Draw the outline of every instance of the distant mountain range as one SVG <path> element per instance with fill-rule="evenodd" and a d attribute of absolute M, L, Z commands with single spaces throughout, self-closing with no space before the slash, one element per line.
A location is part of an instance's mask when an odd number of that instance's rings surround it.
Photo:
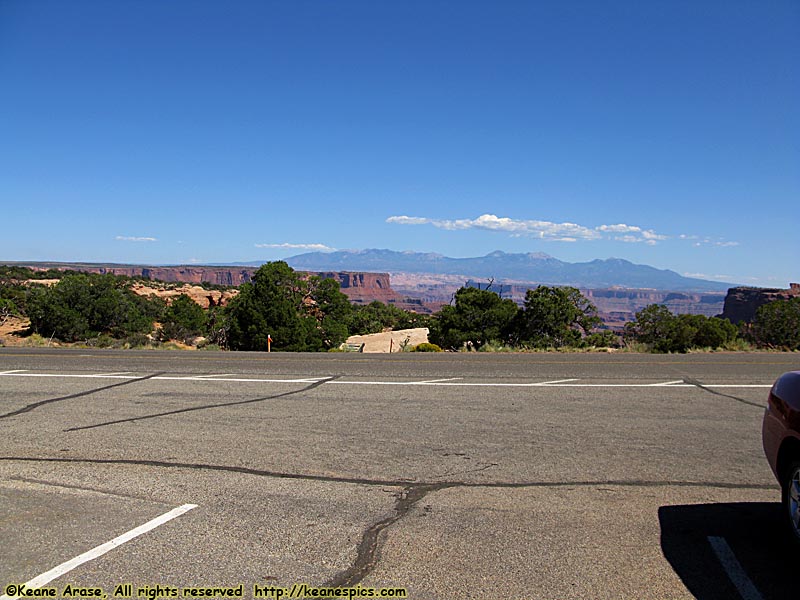
<path fill-rule="evenodd" d="M 444 275 L 458 275 L 478 280 L 493 278 L 498 281 L 507 280 L 555 285 L 570 285 L 581 288 L 603 288 L 614 287 L 705 292 L 724 292 L 734 284 L 685 277 L 671 270 L 664 270 L 615 258 L 579 263 L 565 262 L 543 253 L 513 254 L 497 251 L 481 257 L 469 258 L 453 258 L 431 253 L 401 252 L 382 249 L 306 253 L 287 258 L 286 262 L 295 269 L 313 271 L 358 271 L 399 273 L 426 273 Z"/>

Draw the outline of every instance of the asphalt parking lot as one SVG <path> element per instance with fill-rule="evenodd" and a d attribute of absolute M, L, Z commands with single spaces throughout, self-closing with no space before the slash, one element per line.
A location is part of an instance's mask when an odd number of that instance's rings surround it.
<path fill-rule="evenodd" d="M 789 582 L 798 561 L 779 536 L 779 491 L 761 451 L 760 424 L 770 383 L 782 372 L 800 368 L 796 354 L 707 354 L 664 356 L 625 354 L 315 355 L 85 351 L 1 349 L 0 356 L 0 588 L 33 582 L 62 596 L 66 585 L 115 597 L 176 597 L 168 591 L 213 587 L 268 597 L 298 584 L 359 589 L 405 588 L 408 598 L 785 598 L 795 593 Z"/>

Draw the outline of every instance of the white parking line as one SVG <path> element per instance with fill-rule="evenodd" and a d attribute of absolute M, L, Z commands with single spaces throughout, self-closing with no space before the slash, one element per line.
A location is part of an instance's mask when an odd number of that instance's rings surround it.
<path fill-rule="evenodd" d="M 200 378 L 206 378 L 225 377 L 229 377 L 235 374 L 207 374 L 205 375 L 199 375 L 195 377 Z"/>
<path fill-rule="evenodd" d="M 667 386 L 663 384 L 641 383 L 569 383 L 547 382 L 513 383 L 491 382 L 451 382 L 429 383 L 410 381 L 406 382 L 400 381 L 358 381 L 336 380 L 328 382 L 332 384 L 345 385 L 408 386 L 419 385 L 442 386 L 483 387 L 519 387 L 588 388 L 651 388 L 655 385 L 661 387 L 693 389 L 698 389 L 694 384 L 671 384 Z M 773 384 L 704 384 L 703 388 L 760 388 L 767 389 L 771 388 Z"/>
<path fill-rule="evenodd" d="M 371 380 L 359 381 L 335 380 L 331 377 L 312 376 L 287 379 L 230 377 L 225 374 L 210 374 L 206 375 L 180 376 L 161 375 L 148 378 L 147 380 L 223 382 L 250 383 L 287 383 L 312 384 L 322 382 L 340 385 L 407 386 L 449 386 L 472 387 L 518 387 L 522 388 L 535 387 L 594 388 L 648 388 L 659 387 L 697 389 L 697 385 L 680 381 L 646 383 L 576 383 L 579 379 L 568 379 L 540 382 L 470 382 L 458 381 L 463 378 L 453 378 L 419 381 L 377 381 Z M 17 370 L 0 372 L 0 376 L 19 377 L 109 379 L 139 379 L 139 375 L 111 374 L 92 374 L 33 373 Z M 703 388 L 720 389 L 726 388 L 737 389 L 768 389 L 772 387 L 772 383 L 762 384 L 735 384 L 702 384 Z"/>
<path fill-rule="evenodd" d="M 772 384 L 703 384 L 703 387 L 710 388 L 765 388 L 767 389 L 772 388 Z"/>
<path fill-rule="evenodd" d="M 40 373 L 36 373 L 20 372 L 16 373 L 12 372 L 2 372 L 0 376 L 32 377 L 53 378 L 76 378 L 99 379 L 107 378 L 110 379 L 137 379 L 137 375 L 116 375 L 112 374 L 108 375 L 104 374 L 62 374 Z"/>
<path fill-rule="evenodd" d="M 199 381 L 251 382 L 266 383 L 315 383 L 322 380 L 329 379 L 328 377 L 289 379 L 273 379 L 239 378 L 211 379 L 207 376 L 155 376 L 147 380 Z M 50 378 L 107 379 L 139 379 L 140 377 L 136 375 L 94 374 L 90 375 L 84 374 L 36 373 L 16 372 L 10 372 L 0 372 L 0 376 L 17 377 Z"/>
<path fill-rule="evenodd" d="M 111 373 L 106 373 L 96 374 L 93 376 L 102 378 L 103 377 L 109 377 L 123 375 L 129 375 L 133 372 L 115 372 Z"/>
<path fill-rule="evenodd" d="M 27 370 L 24 370 L 19 369 L 17 370 L 12 370 L 0 372 L 0 375 L 8 375 L 20 373 L 21 373 Z"/>
<path fill-rule="evenodd" d="M 708 540 L 721 564 L 741 596 L 745 600 L 763 600 L 762 596 L 742 567 L 726 540 L 722 537 L 708 536 Z"/>
<path fill-rule="evenodd" d="M 23 585 L 30 590 L 39 588 L 85 563 L 101 556 L 121 545 L 197 507 L 195 504 L 184 504 L 99 546 L 92 549 L 38 576 Z M 1 595 L 0 600 L 5 600 L 21 596 Z"/>

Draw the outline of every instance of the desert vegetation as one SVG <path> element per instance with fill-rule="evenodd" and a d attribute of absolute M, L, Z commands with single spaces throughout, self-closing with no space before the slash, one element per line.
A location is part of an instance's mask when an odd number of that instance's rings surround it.
<path fill-rule="evenodd" d="M 523 305 L 519 307 L 510 299 L 502 299 L 492 291 L 466 287 L 457 290 L 451 305 L 445 307 L 436 315 L 431 327 L 430 338 L 431 342 L 447 349 L 497 350 L 502 348 L 515 350 L 542 349 L 583 348 L 594 346 L 610 347 L 616 339 L 612 332 L 600 330 L 602 324 L 595 307 L 576 288 L 540 286 L 527 292 Z"/>
<path fill-rule="evenodd" d="M 652 304 L 639 312 L 620 335 L 605 328 L 594 305 L 575 288 L 542 286 L 527 291 L 522 307 L 490 290 L 464 287 L 456 292 L 451 303 L 433 315 L 421 315 L 376 301 L 364 306 L 354 306 L 340 290 L 338 282 L 294 271 L 284 261 L 264 264 L 227 304 L 204 308 L 187 295 L 170 288 L 167 298 L 141 294 L 141 282 L 130 277 L 55 271 L 38 271 L 17 267 L 0 267 L 0 326 L 10 319 L 28 319 L 27 337 L 32 345 L 53 341 L 102 347 L 174 347 L 175 343 L 230 350 L 321 351 L 337 349 L 349 336 L 423 327 L 429 328 L 429 343 L 403 349 L 418 352 L 434 352 L 443 350 L 508 351 L 576 350 L 614 348 L 663 353 L 702 350 L 776 349 L 800 351 L 800 298 L 775 301 L 760 307 L 754 321 L 737 326 L 724 319 L 699 315 L 675 315 L 662 305 Z"/>

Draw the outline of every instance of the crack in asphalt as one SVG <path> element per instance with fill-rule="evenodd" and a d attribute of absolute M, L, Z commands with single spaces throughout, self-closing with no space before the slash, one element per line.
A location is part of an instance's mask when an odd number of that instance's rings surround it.
<path fill-rule="evenodd" d="M 61 397 L 44 400 L 30 404 L 24 407 L 8 413 L 0 415 L 0 419 L 16 416 L 25 413 L 29 412 L 44 405 L 86 396 L 106 390 L 144 381 L 163 374 L 163 372 L 157 372 L 143 377 L 132 379 L 117 383 Z"/>
<path fill-rule="evenodd" d="M 227 403 L 218 403 L 180 409 L 136 417 L 115 420 L 84 426 L 74 427 L 62 430 L 66 432 L 86 430 L 112 425 L 139 421 L 166 416 L 210 409 L 224 407 L 229 407 L 242 405 L 277 399 L 309 391 L 326 383 L 335 380 L 341 376 L 335 375 L 315 382 L 301 389 L 270 396 Z"/>
<path fill-rule="evenodd" d="M 440 490 L 455 486 L 457 484 L 422 484 L 406 486 L 398 496 L 395 505 L 393 514 L 372 525 L 366 529 L 358 546 L 356 559 L 350 567 L 322 585 L 325 587 L 351 587 L 360 583 L 375 567 L 379 558 L 379 539 L 380 533 L 407 515 L 416 504 L 431 492 Z"/>
<path fill-rule="evenodd" d="M 522 489 L 527 488 L 588 487 L 606 485 L 621 487 L 709 487 L 723 489 L 737 489 L 770 490 L 778 488 L 773 484 L 746 484 L 718 481 L 613 480 L 539 481 L 505 482 L 501 481 L 476 482 L 460 481 L 420 481 L 414 482 L 407 479 L 385 479 L 346 477 L 337 476 L 279 472 L 238 466 L 139 459 L 103 459 L 56 457 L 28 457 L 0 456 L 0 462 L 35 462 L 143 466 L 151 467 L 229 472 L 270 478 L 373 486 L 396 487 L 443 487 Z"/>
<path fill-rule="evenodd" d="M 142 495 L 114 492 L 95 487 L 81 485 L 62 483 L 33 478 L 29 478 L 16 476 L 10 476 L 3 478 L 7 481 L 44 486 L 77 491 L 88 492 L 130 500 L 136 500 L 159 504 L 166 506 L 171 505 L 167 502 L 158 500 Z"/>
<path fill-rule="evenodd" d="M 759 408 L 763 410 L 766 406 L 734 396 L 717 391 L 708 387 L 707 387 L 697 380 L 689 377 L 683 377 L 684 383 L 692 385 L 711 394 L 730 399 L 743 404 Z"/>
<path fill-rule="evenodd" d="M 24 457 L 2 456 L 0 462 L 34 462 L 144 466 L 166 468 L 205 470 L 238 473 L 262 477 L 308 481 L 388 487 L 399 487 L 403 490 L 397 497 L 392 514 L 369 526 L 364 532 L 357 549 L 357 555 L 351 566 L 325 583 L 324 587 L 340 587 L 355 586 L 371 573 L 379 560 L 380 534 L 407 515 L 417 503 L 431 493 L 450 488 L 513 489 L 613 486 L 618 487 L 671 487 L 772 490 L 777 486 L 770 484 L 740 484 L 728 482 L 698 481 L 610 480 L 515 482 L 478 482 L 450 481 L 410 483 L 404 480 L 358 478 L 288 473 L 225 465 L 126 459 L 90 459 L 55 457 Z"/>

